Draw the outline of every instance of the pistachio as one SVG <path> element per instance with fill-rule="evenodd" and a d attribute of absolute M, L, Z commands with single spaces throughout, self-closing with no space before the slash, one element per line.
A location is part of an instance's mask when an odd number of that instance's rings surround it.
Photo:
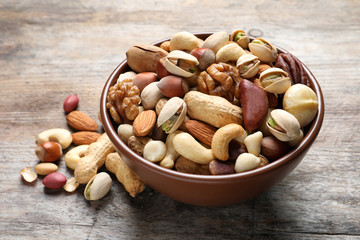
<path fill-rule="evenodd" d="M 277 54 L 277 49 L 269 42 L 265 40 L 260 38 L 256 38 L 248 45 L 251 52 L 258 57 L 259 57 L 260 61 L 268 63 L 274 62 L 276 60 Z"/>
<path fill-rule="evenodd" d="M 197 59 L 197 58 L 192 55 L 182 51 L 178 50 L 174 50 L 168 54 L 165 60 L 164 65 L 166 69 L 166 70 L 175 75 L 183 77 L 190 77 L 195 73 L 196 69 L 196 67 L 199 63 Z"/>
<path fill-rule="evenodd" d="M 282 94 L 286 92 L 287 89 L 291 86 L 291 82 L 287 72 L 279 68 L 270 68 L 266 70 L 260 74 L 259 79 L 265 91 L 272 93 L 278 94 Z"/>
<path fill-rule="evenodd" d="M 158 117 L 157 124 L 157 126 L 162 126 L 162 129 L 167 133 L 171 133 L 178 129 L 184 120 L 187 112 L 187 106 L 183 99 L 182 99 L 178 97 L 174 97 L 170 99 L 169 99 L 164 106 L 161 111 Z"/>
<path fill-rule="evenodd" d="M 257 56 L 256 56 L 252 54 L 243 54 L 237 61 L 236 66 L 240 73 L 241 77 L 246 78 L 251 78 L 255 76 L 258 73 L 259 69 L 260 61 Z"/>
<path fill-rule="evenodd" d="M 87 200 L 97 200 L 105 196 L 110 190 L 112 184 L 112 180 L 109 174 L 105 172 L 102 172 L 97 174 L 92 178 L 90 180 L 87 184 L 85 188 L 84 195 Z"/>
<path fill-rule="evenodd" d="M 295 139 L 301 134 L 300 129 L 300 125 L 298 121 L 293 115 L 286 111 L 281 109 L 275 109 L 270 113 L 270 117 L 268 121 L 267 120 L 267 125 L 271 134 L 281 141 L 285 141 L 286 142 L 291 141 Z"/>
<path fill-rule="evenodd" d="M 230 38 L 230 40 L 231 40 L 237 43 L 238 45 L 244 49 L 247 49 L 250 41 L 249 36 L 246 35 L 244 31 L 240 30 L 234 30 Z"/>

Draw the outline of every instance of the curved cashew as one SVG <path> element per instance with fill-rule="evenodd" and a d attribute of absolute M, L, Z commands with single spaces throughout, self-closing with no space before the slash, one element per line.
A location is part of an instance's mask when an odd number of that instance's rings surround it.
<path fill-rule="evenodd" d="M 208 149 L 203 146 L 198 142 L 188 133 L 183 132 L 176 135 L 173 140 L 173 145 L 175 149 L 179 154 L 188 159 L 197 163 L 203 164 L 207 164 L 210 162 L 215 159 L 215 158 L 211 149 Z"/>
<path fill-rule="evenodd" d="M 228 160 L 229 156 L 229 142 L 234 138 L 243 135 L 244 131 L 244 130 L 241 125 L 232 123 L 224 126 L 218 129 L 215 133 L 212 140 L 211 147 L 213 155 L 218 159 L 224 161 Z"/>
<path fill-rule="evenodd" d="M 40 144 L 43 142 L 48 141 L 52 141 L 57 142 L 61 145 L 63 149 L 67 148 L 72 142 L 72 137 L 71 132 L 65 129 L 59 128 L 55 128 L 53 129 L 49 129 L 44 131 L 37 135 L 36 144 Z"/>
<path fill-rule="evenodd" d="M 67 168 L 68 167 L 73 170 L 75 170 L 75 168 L 78 162 L 81 158 L 85 156 L 85 152 L 86 152 L 89 146 L 90 145 L 80 145 L 75 147 L 66 153 L 64 157 Z"/>
<path fill-rule="evenodd" d="M 165 157 L 161 160 L 160 165 L 161 166 L 166 168 L 171 169 L 174 167 L 174 163 L 175 161 L 180 155 L 175 149 L 173 144 L 173 140 L 176 135 L 182 132 L 180 131 L 176 131 L 174 132 L 169 134 L 166 139 L 166 153 Z"/>
<path fill-rule="evenodd" d="M 249 135 L 245 138 L 244 143 L 247 149 L 248 153 L 251 153 L 256 156 L 259 156 L 261 148 L 261 144 L 263 137 L 263 135 L 261 131 L 258 131 L 254 133 L 250 135 Z"/>
<path fill-rule="evenodd" d="M 247 53 L 236 43 L 229 43 L 219 49 L 219 50 L 216 54 L 216 61 L 217 63 L 222 62 L 224 63 L 233 61 L 234 62 L 235 62 L 243 55 Z"/>

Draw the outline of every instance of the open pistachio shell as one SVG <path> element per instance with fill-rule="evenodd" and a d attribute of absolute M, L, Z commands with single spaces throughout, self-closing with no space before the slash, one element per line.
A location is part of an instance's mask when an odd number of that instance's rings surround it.
<path fill-rule="evenodd" d="M 243 55 L 247 53 L 237 44 L 233 42 L 228 44 L 227 44 L 220 48 L 216 54 L 216 61 L 217 63 L 222 62 L 224 63 L 233 61 L 234 62 L 235 62 Z"/>
<path fill-rule="evenodd" d="M 185 77 L 191 77 L 194 73 L 196 71 L 196 67 L 199 63 L 196 57 L 185 52 L 178 50 L 174 50 L 168 54 L 164 62 L 164 65 L 167 71 L 175 75 Z M 182 62 L 180 61 L 185 62 L 188 64 L 189 68 L 193 68 L 193 72 L 184 69 L 179 66 L 179 62 Z"/>
<path fill-rule="evenodd" d="M 260 61 L 268 63 L 274 62 L 276 60 L 277 56 L 277 49 L 268 41 L 261 38 L 256 38 L 248 45 L 251 52 L 255 55 L 259 57 Z"/>
<path fill-rule="evenodd" d="M 193 34 L 189 32 L 178 32 L 173 35 L 170 41 L 170 51 L 179 50 L 190 51 L 200 46 L 200 43 L 199 38 L 198 38 Z"/>
<path fill-rule="evenodd" d="M 221 47 L 228 43 L 229 39 L 229 33 L 222 31 L 221 32 L 217 32 L 213 34 L 206 38 L 202 46 L 202 48 L 209 48 L 216 54 Z"/>
<path fill-rule="evenodd" d="M 318 110 L 318 102 L 317 97 L 314 91 L 309 87 L 305 85 L 301 84 L 294 84 L 285 92 L 283 100 L 283 109 L 289 112 L 297 118 L 299 122 L 301 127 L 308 125 L 315 117 Z"/>
<path fill-rule="evenodd" d="M 183 122 L 185 118 L 187 112 L 187 108 L 186 104 L 182 98 L 176 97 L 172 97 L 174 98 L 169 99 L 163 107 L 158 117 L 157 124 L 158 127 L 163 126 L 164 131 L 167 133 L 171 133 L 178 129 Z"/>
<path fill-rule="evenodd" d="M 243 30 L 234 30 L 231 35 L 230 40 L 235 42 L 241 47 L 244 49 L 247 49 L 250 42 L 249 36 L 247 36 Z"/>
<path fill-rule="evenodd" d="M 258 73 L 259 69 L 260 62 L 257 56 L 256 56 L 252 54 L 243 54 L 237 61 L 236 66 L 240 73 L 242 78 L 251 78 L 255 76 Z"/>
<path fill-rule="evenodd" d="M 282 94 L 286 92 L 287 89 L 291 86 L 291 82 L 289 77 L 287 73 L 283 70 L 282 69 L 273 67 L 268 69 L 264 71 L 260 74 L 259 79 L 265 91 L 272 93 L 278 94 Z"/>
<path fill-rule="evenodd" d="M 271 117 L 267 123 L 267 125 L 271 134 L 281 141 L 288 142 L 298 138 L 301 133 L 300 125 L 298 121 L 293 115 L 286 111 L 282 109 L 276 109 L 270 112 Z"/>
<path fill-rule="evenodd" d="M 84 195 L 87 200 L 97 200 L 103 197 L 108 193 L 110 189 L 112 184 L 112 180 L 109 174 L 105 172 L 102 172 L 97 174 L 92 178 L 90 180 L 87 184 L 85 188 Z"/>

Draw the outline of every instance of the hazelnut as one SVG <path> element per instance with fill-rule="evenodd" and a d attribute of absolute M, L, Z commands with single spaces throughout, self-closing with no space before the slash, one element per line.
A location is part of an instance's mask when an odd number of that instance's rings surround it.
<path fill-rule="evenodd" d="M 36 154 L 40 161 L 45 162 L 53 162 L 59 159 L 62 155 L 62 149 L 60 144 L 56 142 L 51 141 L 47 141 L 38 145 L 35 151 Z"/>
<path fill-rule="evenodd" d="M 140 92 L 148 85 L 151 83 L 156 81 L 157 80 L 157 76 L 155 73 L 151 72 L 144 72 L 137 74 L 133 79 L 133 84 L 139 88 Z"/>
<path fill-rule="evenodd" d="M 272 162 L 285 155 L 290 149 L 289 145 L 285 142 L 279 140 L 272 136 L 266 136 L 268 137 L 264 137 L 261 143 L 261 154 L 265 156 L 268 160 Z"/>
<path fill-rule="evenodd" d="M 160 59 L 159 60 L 157 64 L 156 73 L 159 79 L 163 79 L 162 78 L 167 76 L 171 74 L 165 67 L 164 63 L 166 58 L 167 57 L 164 57 Z"/>
<path fill-rule="evenodd" d="M 197 58 L 199 62 L 199 65 L 197 66 L 200 71 L 204 71 L 205 70 L 213 63 L 215 63 L 215 54 L 211 49 L 207 48 L 196 48 L 190 52 L 190 54 Z"/>
<path fill-rule="evenodd" d="M 163 78 L 159 81 L 157 85 L 163 95 L 170 98 L 175 97 L 182 97 L 189 91 L 189 87 L 186 81 L 181 77 L 176 76 L 172 75 L 170 75 Z"/>

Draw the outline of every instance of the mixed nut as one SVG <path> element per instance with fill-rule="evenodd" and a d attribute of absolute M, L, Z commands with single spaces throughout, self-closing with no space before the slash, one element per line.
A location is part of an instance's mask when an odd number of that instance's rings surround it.
<path fill-rule="evenodd" d="M 243 30 L 235 30 L 230 34 L 223 31 L 212 34 L 205 39 L 201 39 L 189 32 L 178 32 L 158 46 L 144 44 L 131 47 L 126 53 L 127 63 L 131 70 L 120 74 L 118 80 L 109 90 L 107 98 L 107 107 L 122 140 L 135 152 L 147 160 L 166 168 L 188 173 L 217 175 L 248 171 L 263 166 L 283 156 L 300 143 L 304 135 L 304 128 L 311 123 L 317 112 L 318 103 L 316 94 L 309 86 L 308 77 L 300 61 L 289 53 L 281 53 L 267 40 L 261 38 L 251 39 Z"/>
<path fill-rule="evenodd" d="M 143 191 L 145 187 L 144 183 L 129 169 L 119 156 L 115 157 L 116 153 L 110 140 L 105 133 L 101 134 L 97 132 L 98 126 L 95 120 L 83 112 L 75 110 L 79 101 L 78 96 L 74 94 L 68 97 L 64 102 L 63 107 L 66 114 L 67 112 L 66 120 L 68 124 L 74 131 L 74 133 L 67 129 L 61 128 L 55 128 L 46 130 L 38 134 L 36 141 L 37 146 L 35 150 L 36 155 L 40 161 L 34 168 L 28 167 L 21 170 L 20 173 L 25 182 L 33 183 L 38 177 L 38 175 L 43 175 L 42 184 L 48 189 L 63 189 L 67 192 L 74 192 L 78 188 L 80 184 L 86 184 L 84 192 L 85 199 L 90 200 L 97 200 L 103 197 L 109 192 L 112 185 L 112 180 L 109 174 L 105 172 L 97 172 L 105 164 L 108 171 L 114 173 L 119 180 L 132 197 Z M 62 158 L 65 149 L 66 152 L 64 156 L 65 163 L 68 168 L 74 170 L 74 177 L 67 179 L 66 176 L 58 171 L 57 161 Z M 72 143 L 77 146 L 71 147 Z"/>

